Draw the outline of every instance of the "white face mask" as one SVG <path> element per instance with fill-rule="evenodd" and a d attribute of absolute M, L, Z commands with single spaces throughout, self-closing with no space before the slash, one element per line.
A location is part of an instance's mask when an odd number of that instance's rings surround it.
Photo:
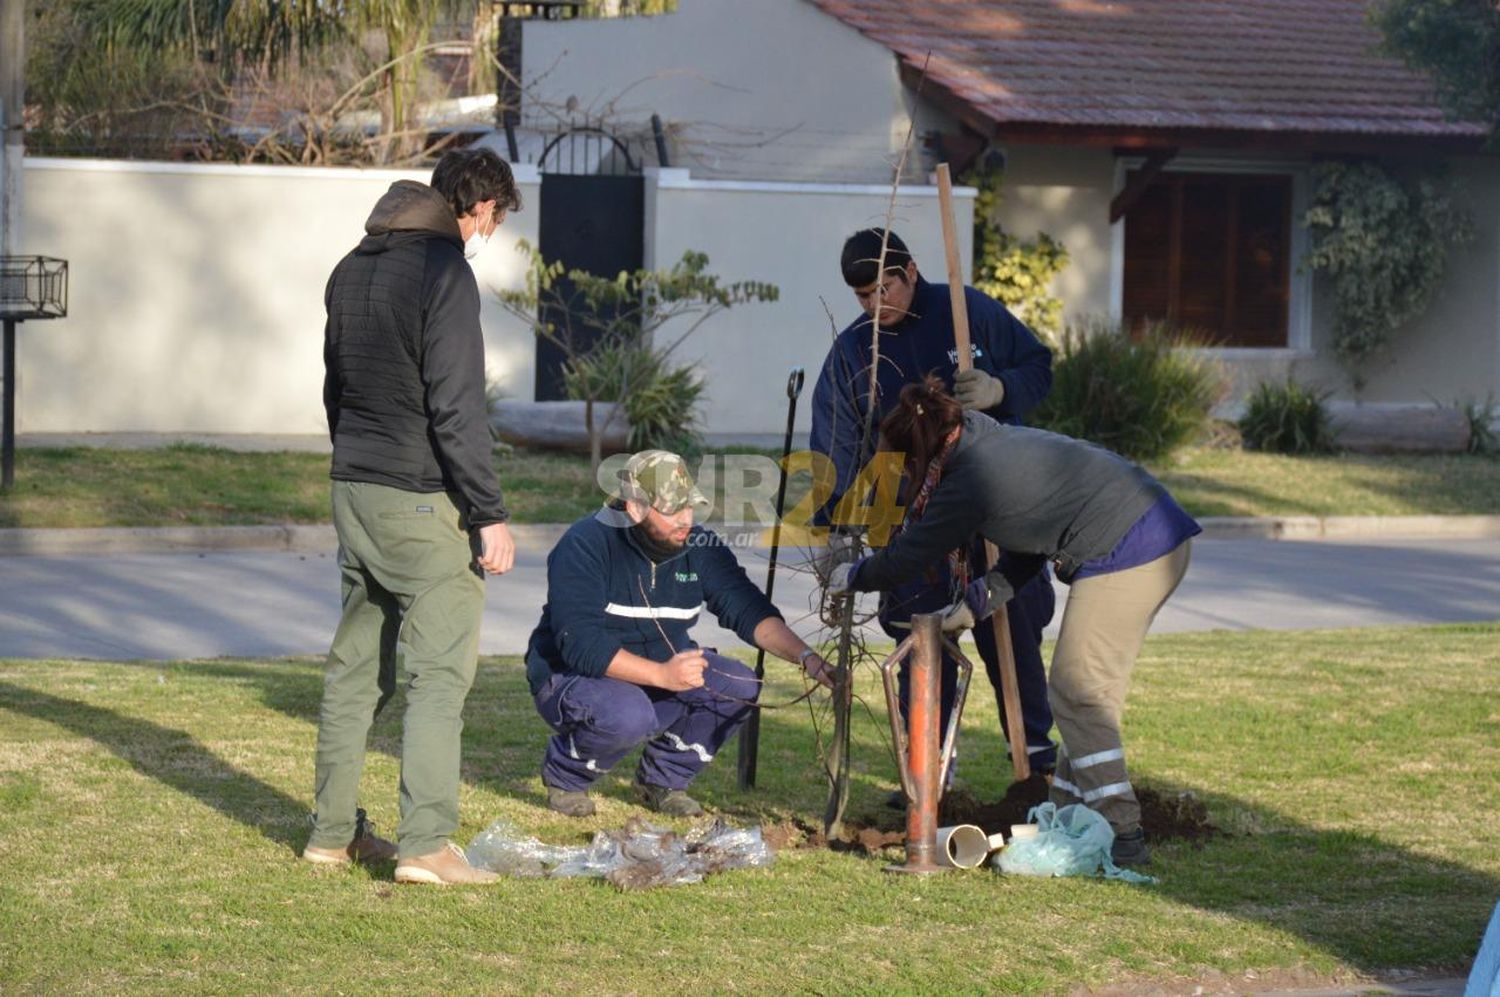
<path fill-rule="evenodd" d="M 488 244 L 493 235 L 495 229 L 498 225 L 493 226 L 489 236 L 481 236 L 479 232 L 482 225 L 477 222 L 474 231 L 465 241 L 464 254 L 466 259 L 471 260 L 477 257 Z"/>

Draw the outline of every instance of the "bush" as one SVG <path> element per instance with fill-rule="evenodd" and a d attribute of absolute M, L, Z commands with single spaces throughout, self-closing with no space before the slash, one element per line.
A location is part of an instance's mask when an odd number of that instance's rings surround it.
<path fill-rule="evenodd" d="M 1062 301 L 1051 291 L 1053 280 L 1070 262 L 1068 252 L 1061 243 L 1043 231 L 1025 241 L 1005 231 L 997 221 L 1004 170 L 991 165 L 981 165 L 967 174 L 964 180 L 978 189 L 973 214 L 973 286 L 1000 301 L 1018 318 L 1050 346 L 1055 345 L 1062 318 Z"/>
<path fill-rule="evenodd" d="M 777 301 L 780 292 L 775 285 L 759 281 L 724 282 L 708 270 L 708 256 L 689 249 L 670 269 L 625 271 L 609 278 L 546 260 L 524 240 L 517 245 L 520 253 L 530 261 L 523 290 L 497 290 L 497 298 L 507 311 L 561 350 L 566 359 L 562 373 L 570 397 L 578 401 L 621 401 L 635 427 L 630 444 L 690 450 L 697 444 L 692 407 L 704 392 L 702 382 L 691 367 L 668 367 L 670 355 L 711 317 L 743 303 Z M 593 420 L 589 429 L 591 466 L 597 470 L 602 460 L 603 421 Z"/>
<path fill-rule="evenodd" d="M 1191 349 L 1190 337 L 1161 325 L 1149 325 L 1138 339 L 1130 339 L 1117 325 L 1096 321 L 1068 327 L 1054 360 L 1054 382 L 1050 394 L 1032 417 L 1039 427 L 1094 442 L 1134 460 L 1156 460 L 1197 438 L 1209 428 L 1211 408 L 1223 397 L 1226 382 L 1218 364 Z"/>
<path fill-rule="evenodd" d="M 624 412 L 631 426 L 630 447 L 634 450 L 657 448 L 690 453 L 698 447 L 695 410 L 704 390 L 704 381 L 693 366 L 670 366 L 666 359 L 645 345 L 616 342 L 600 346 L 565 363 L 562 373 L 568 397 L 581 401 L 591 397 L 600 402 L 623 402 Z"/>
<path fill-rule="evenodd" d="M 1244 443 L 1250 449 L 1289 454 L 1304 454 L 1332 450 L 1333 436 L 1325 403 L 1327 394 L 1299 384 L 1289 376 L 1283 384 L 1262 382 L 1248 398 L 1246 411 L 1238 423 Z"/>
<path fill-rule="evenodd" d="M 1329 278 L 1334 296 L 1334 349 L 1357 391 L 1364 389 L 1367 368 L 1377 356 L 1384 354 L 1399 331 L 1424 312 L 1443 283 L 1450 247 L 1473 241 L 1474 225 L 1468 210 L 1460 205 L 1453 189 L 1435 173 L 1425 171 L 1412 182 L 1405 182 L 1373 162 L 1331 161 L 1315 166 L 1313 202 L 1303 219 L 1313 241 L 1304 266 Z"/>
<path fill-rule="evenodd" d="M 1457 399 L 1455 405 L 1464 415 L 1470 430 L 1470 435 L 1467 449 L 1470 454 L 1489 455 L 1500 453 L 1500 434 L 1497 434 L 1497 401 L 1493 392 L 1489 392 L 1483 401 L 1470 397 Z"/>

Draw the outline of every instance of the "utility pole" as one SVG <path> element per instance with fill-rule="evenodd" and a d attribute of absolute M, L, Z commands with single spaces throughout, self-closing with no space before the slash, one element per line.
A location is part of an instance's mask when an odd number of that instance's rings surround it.
<path fill-rule="evenodd" d="M 0 0 L 0 126 L 3 130 L 3 155 L 0 159 L 0 255 L 14 255 L 20 252 L 21 191 L 24 142 L 24 127 L 23 116 L 25 64 L 24 31 L 24 0 Z"/>
<path fill-rule="evenodd" d="M 0 257 L 12 257 L 19 252 L 20 234 L 21 188 L 24 143 L 23 101 L 24 89 L 24 0 L 0 0 L 0 129 L 3 133 L 3 150 L 0 154 Z M 0 488 L 10 489 L 14 479 L 15 408 L 17 369 L 15 354 L 16 322 L 10 312 L 6 310 L 3 326 L 3 356 L 0 360 L 0 375 L 3 379 L 3 403 L 0 407 L 0 447 L 3 451 L 3 468 L 0 472 Z M 0 301 L 12 296 L 8 275 L 0 280 Z"/>

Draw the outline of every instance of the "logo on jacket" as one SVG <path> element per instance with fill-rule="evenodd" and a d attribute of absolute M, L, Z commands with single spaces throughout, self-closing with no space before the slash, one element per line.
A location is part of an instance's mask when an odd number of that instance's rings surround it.
<path fill-rule="evenodd" d="M 699 580 L 699 576 L 697 572 L 685 572 L 679 571 L 674 573 L 674 579 L 678 582 L 695 582 Z"/>
<path fill-rule="evenodd" d="M 971 343 L 970 346 L 971 357 L 976 359 L 984 357 L 984 352 L 978 344 Z M 958 362 L 958 351 L 956 347 L 946 351 L 951 363 L 957 366 Z"/>

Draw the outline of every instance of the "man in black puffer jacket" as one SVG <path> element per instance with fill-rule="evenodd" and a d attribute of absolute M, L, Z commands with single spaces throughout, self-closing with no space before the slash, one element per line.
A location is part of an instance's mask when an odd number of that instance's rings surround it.
<path fill-rule="evenodd" d="M 457 830 L 461 712 L 476 668 L 484 573 L 510 571 L 515 552 L 491 456 L 477 282 L 468 263 L 520 201 L 510 167 L 491 150 L 458 150 L 443 155 L 429 185 L 398 180 L 379 201 L 366 223 L 366 237 L 336 267 L 327 285 L 324 400 L 333 443 L 332 498 L 342 577 L 343 614 L 328 657 L 315 763 L 316 824 L 302 857 L 319 864 L 397 859 L 396 881 L 444 884 L 490 881 L 494 874 L 471 868 L 450 837 Z M 399 674 L 407 685 L 401 763 L 399 847 L 368 832 L 356 803 L 369 726 L 394 689 Z"/>

